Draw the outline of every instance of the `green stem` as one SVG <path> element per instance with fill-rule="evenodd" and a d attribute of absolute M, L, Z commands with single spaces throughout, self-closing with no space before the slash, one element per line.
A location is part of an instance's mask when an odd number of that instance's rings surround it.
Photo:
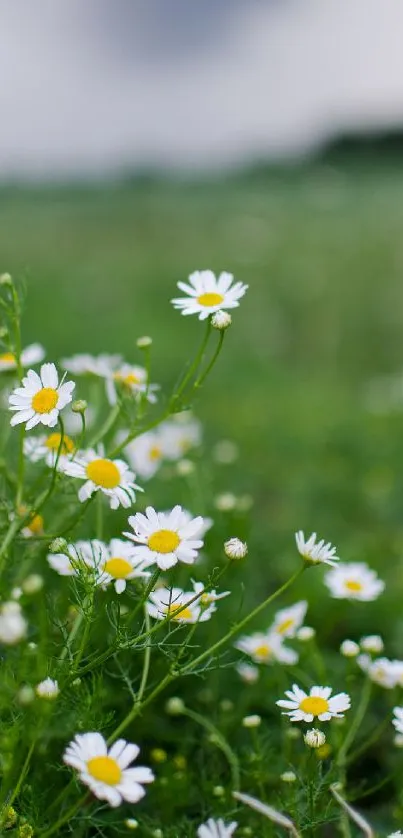
<path fill-rule="evenodd" d="M 170 405 L 171 409 L 177 404 L 192 377 L 196 372 L 203 359 L 205 350 L 207 346 L 211 331 L 211 321 L 208 317 L 207 324 L 207 328 L 199 349 L 195 357 L 177 390 L 177 391 L 172 394 L 170 401 Z"/>
<path fill-rule="evenodd" d="M 150 634 L 148 635 L 145 648 L 144 657 L 142 676 L 140 686 L 136 697 L 136 701 L 141 703 L 145 690 L 148 678 L 150 666 L 151 653 L 151 649 Z M 146 603 L 144 605 L 144 617 L 147 631 L 150 632 L 150 619 Z"/>
<path fill-rule="evenodd" d="M 21 770 L 19 777 L 12 793 L 10 797 L 7 802 L 3 816 L 0 816 L 0 826 L 4 825 L 5 815 L 7 814 L 7 810 L 11 807 L 14 801 L 17 797 L 19 793 L 27 773 L 32 756 L 35 746 L 35 739 L 31 744 Z"/>
<path fill-rule="evenodd" d="M 212 742 L 220 749 L 226 758 L 230 768 L 232 780 L 232 790 L 238 791 L 240 787 L 240 771 L 238 759 L 226 740 L 214 724 L 200 714 L 190 709 L 185 708 L 182 714 L 190 718 L 203 727 L 210 733 Z"/>
<path fill-rule="evenodd" d="M 97 433 L 96 432 L 89 442 L 89 447 L 94 448 L 99 442 L 103 440 L 105 436 L 109 433 L 115 424 L 119 416 L 120 411 L 120 407 L 119 403 L 113 406 L 113 407 L 105 421 Z"/>
<path fill-rule="evenodd" d="M 74 805 L 67 811 L 67 813 L 60 818 L 47 830 L 43 832 L 39 833 L 40 838 L 49 838 L 50 835 L 52 835 L 59 830 L 59 828 L 69 821 L 78 811 L 85 802 L 87 798 L 87 793 L 81 797 L 79 801 L 76 801 Z"/>
<path fill-rule="evenodd" d="M 204 372 L 202 372 L 193 385 L 195 390 L 202 386 L 203 383 L 209 374 L 215 363 L 221 351 L 223 344 L 225 333 L 225 331 L 220 331 L 219 338 L 216 349 L 211 359 Z"/>
<path fill-rule="evenodd" d="M 360 701 L 358 705 L 356 713 L 349 730 L 339 751 L 337 763 L 341 768 L 345 768 L 347 754 L 358 732 L 360 726 L 364 718 L 370 699 L 372 688 L 372 683 L 369 678 L 366 678 L 363 688 Z"/>

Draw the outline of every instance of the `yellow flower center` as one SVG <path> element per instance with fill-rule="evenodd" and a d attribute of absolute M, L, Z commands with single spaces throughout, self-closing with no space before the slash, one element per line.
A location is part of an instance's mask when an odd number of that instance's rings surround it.
<path fill-rule="evenodd" d="M 192 619 L 192 610 L 188 607 L 183 607 L 183 604 L 178 604 L 174 605 L 171 605 L 166 608 L 166 615 L 171 617 L 172 619 L 177 620 L 183 619 L 188 620 Z"/>
<path fill-rule="evenodd" d="M 14 354 L 10 352 L 7 352 L 3 354 L 0 354 L 0 361 L 12 364 L 16 364 L 16 359 Z"/>
<path fill-rule="evenodd" d="M 280 635 L 284 633 L 288 630 L 293 627 L 294 623 L 294 621 L 292 618 L 288 618 L 281 622 L 277 627 L 277 631 Z"/>
<path fill-rule="evenodd" d="M 357 592 L 357 593 L 362 591 L 363 587 L 361 583 L 355 580 L 348 580 L 345 582 L 345 586 L 349 591 L 353 592 Z"/>
<path fill-rule="evenodd" d="M 58 451 L 59 449 L 61 438 L 61 433 L 56 432 L 49 435 L 45 442 L 47 448 L 52 451 Z M 68 435 L 64 435 L 62 448 L 61 451 L 62 454 L 73 453 L 75 446 L 73 441 Z"/>
<path fill-rule="evenodd" d="M 43 529 L 44 521 L 43 517 L 39 514 L 37 514 L 31 519 L 27 525 L 27 528 L 34 534 L 42 533 Z"/>
<path fill-rule="evenodd" d="M 156 446 L 152 446 L 149 452 L 149 456 L 152 461 L 159 460 L 162 454 L 161 448 L 155 445 Z"/>
<path fill-rule="evenodd" d="M 126 559 L 119 557 L 113 557 L 105 563 L 104 570 L 111 575 L 114 579 L 125 579 L 130 573 L 133 569 L 131 565 Z"/>
<path fill-rule="evenodd" d="M 129 387 L 134 385 L 141 384 L 141 380 L 139 376 L 132 372 L 128 374 L 124 375 L 121 373 L 115 373 L 114 378 L 120 383 Z"/>
<path fill-rule="evenodd" d="M 87 763 L 87 771 L 94 779 L 112 786 L 118 785 L 122 774 L 120 767 L 114 759 L 108 756 L 101 756 L 90 759 Z"/>
<path fill-rule="evenodd" d="M 271 647 L 267 644 L 261 644 L 261 645 L 257 647 L 254 651 L 254 653 L 255 657 L 263 659 L 267 659 L 271 657 L 272 652 Z"/>
<path fill-rule="evenodd" d="M 321 697 L 315 696 L 311 696 L 303 699 L 299 705 L 299 709 L 306 713 L 311 714 L 315 716 L 319 716 L 323 713 L 328 712 L 329 708 L 329 704 L 327 700 Z"/>
<path fill-rule="evenodd" d="M 86 470 L 87 477 L 96 484 L 96 485 L 106 489 L 112 489 L 117 487 L 120 482 L 120 473 L 118 467 L 111 460 L 100 458 L 92 461 L 87 465 Z"/>
<path fill-rule="evenodd" d="M 212 601 L 211 595 L 208 593 L 203 593 L 201 597 L 200 598 L 200 603 L 203 605 L 209 605 Z"/>
<path fill-rule="evenodd" d="M 203 306 L 210 307 L 218 305 L 223 302 L 224 298 L 221 294 L 212 292 L 204 293 L 197 298 L 198 303 Z"/>
<path fill-rule="evenodd" d="M 32 403 L 32 407 L 36 413 L 43 414 L 48 413 L 55 408 L 58 402 L 58 394 L 57 390 L 48 387 L 44 387 L 33 396 Z"/>
<path fill-rule="evenodd" d="M 172 552 L 180 545 L 180 539 L 177 533 L 170 530 L 162 529 L 152 534 L 148 539 L 148 547 L 153 551 L 163 554 L 167 554 Z"/>

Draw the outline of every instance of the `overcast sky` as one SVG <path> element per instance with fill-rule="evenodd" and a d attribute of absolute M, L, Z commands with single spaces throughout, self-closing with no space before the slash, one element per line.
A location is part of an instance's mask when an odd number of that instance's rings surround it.
<path fill-rule="evenodd" d="M 0 178 L 12 174 L 36 176 L 110 171 L 120 167 L 152 164 L 215 168 L 252 159 L 299 153 L 341 130 L 403 124 L 403 0 L 10 0 L 0 0 Z"/>

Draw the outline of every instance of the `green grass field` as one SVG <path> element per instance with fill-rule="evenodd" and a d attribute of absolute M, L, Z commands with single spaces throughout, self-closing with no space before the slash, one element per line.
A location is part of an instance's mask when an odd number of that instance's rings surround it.
<path fill-rule="evenodd" d="M 136 337 L 148 333 L 154 337 L 153 379 L 169 388 L 199 342 L 203 326 L 194 318 L 182 318 L 168 302 L 176 293 L 176 282 L 196 269 L 228 270 L 250 286 L 225 341 L 224 352 L 194 407 L 206 426 L 207 452 L 216 439 L 233 439 L 240 447 L 240 458 L 234 466 L 221 467 L 211 492 L 227 491 L 253 495 L 249 559 L 234 571 L 245 584 L 245 598 L 252 603 L 294 568 L 296 557 L 292 534 L 297 529 L 314 530 L 336 544 L 342 559 L 369 562 L 389 584 L 387 594 L 372 604 L 345 605 L 346 621 L 340 622 L 341 607 L 328 596 L 321 581 L 322 571 L 310 574 L 288 601 L 307 596 L 311 604 L 307 622 L 316 627 L 319 643 L 330 646 L 335 657 L 341 639 L 380 632 L 386 640 L 388 657 L 402 657 L 403 619 L 395 618 L 390 629 L 389 613 L 401 614 L 403 553 L 403 401 L 376 411 L 369 409 L 371 384 L 380 377 L 403 372 L 403 168 L 315 165 L 297 171 L 258 171 L 232 178 L 194 183 L 144 179 L 121 184 L 81 187 L 3 188 L 0 192 L 0 271 L 10 272 L 25 283 L 24 345 L 37 340 L 47 347 L 49 361 L 78 352 L 122 352 L 129 361 L 140 360 L 135 347 Z M 242 521 L 222 522 L 223 535 L 246 535 Z"/>

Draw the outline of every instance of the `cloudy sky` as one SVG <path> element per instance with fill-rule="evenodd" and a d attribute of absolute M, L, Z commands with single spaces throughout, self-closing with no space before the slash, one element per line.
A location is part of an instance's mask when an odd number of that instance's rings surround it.
<path fill-rule="evenodd" d="M 399 0 L 33 0 L 0 0 L 0 178 L 13 174 L 35 176 L 112 171 L 124 166 L 160 165 L 214 169 L 250 159 L 299 154 L 340 130 L 403 124 L 403 1 Z"/>

